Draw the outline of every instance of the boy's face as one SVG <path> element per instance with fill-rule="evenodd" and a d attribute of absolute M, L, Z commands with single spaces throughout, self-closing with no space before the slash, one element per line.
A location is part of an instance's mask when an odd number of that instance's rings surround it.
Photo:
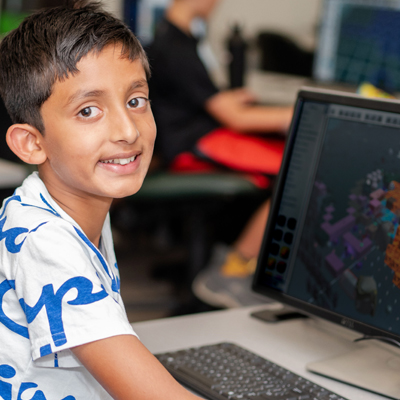
<path fill-rule="evenodd" d="M 140 188 L 147 172 L 151 160 L 156 133 L 156 127 L 148 99 L 148 88 L 145 72 L 140 60 L 131 61 L 121 57 L 121 46 L 109 45 L 98 54 L 90 53 L 77 64 L 78 73 L 54 84 L 51 95 L 41 108 L 45 131 L 42 141 L 47 157 L 45 163 L 39 166 L 39 173 L 53 197 L 63 202 L 69 196 L 119 198 L 136 193 Z"/>

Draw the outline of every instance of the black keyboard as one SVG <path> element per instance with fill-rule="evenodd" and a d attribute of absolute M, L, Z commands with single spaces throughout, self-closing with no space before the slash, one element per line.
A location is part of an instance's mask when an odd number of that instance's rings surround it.
<path fill-rule="evenodd" d="M 211 400 L 287 400 L 345 400 L 344 398 L 259 356 L 232 343 L 220 343 L 216 344 L 156 355 L 159 360 L 179 382 L 192 389 Z"/>

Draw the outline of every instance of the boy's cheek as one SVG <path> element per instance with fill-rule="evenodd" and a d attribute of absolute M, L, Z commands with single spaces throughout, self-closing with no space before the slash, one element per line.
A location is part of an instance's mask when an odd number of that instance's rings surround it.
<path fill-rule="evenodd" d="M 154 143 L 157 133 L 157 129 L 156 124 L 154 118 L 152 118 L 152 120 L 148 122 L 148 124 L 145 130 L 149 132 L 150 140 L 152 140 Z"/>

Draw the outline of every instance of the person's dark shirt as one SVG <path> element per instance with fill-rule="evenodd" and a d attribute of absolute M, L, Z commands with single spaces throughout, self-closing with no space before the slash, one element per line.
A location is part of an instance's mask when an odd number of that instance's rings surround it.
<path fill-rule="evenodd" d="M 152 101 L 152 107 L 158 131 L 156 147 L 165 162 L 170 162 L 179 153 L 192 150 L 197 140 L 221 125 L 207 113 L 204 107 L 206 101 L 219 91 L 211 80 L 197 52 L 198 41 L 193 37 L 187 35 L 164 18 L 158 26 L 153 43 L 147 49 L 152 72 L 152 76 L 150 80 L 150 97 Z"/>

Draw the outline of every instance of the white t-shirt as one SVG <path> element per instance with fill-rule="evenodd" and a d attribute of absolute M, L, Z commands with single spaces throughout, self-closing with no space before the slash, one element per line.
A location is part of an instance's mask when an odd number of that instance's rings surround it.
<path fill-rule="evenodd" d="M 119 291 L 119 274 L 114 253 L 109 218 L 105 221 L 102 231 L 100 251 L 91 243 L 76 222 L 63 211 L 50 196 L 44 184 L 36 172 L 26 179 L 21 187 L 16 190 L 13 196 L 5 200 L 0 211 L 0 398 L 6 400 L 28 399 L 43 400 L 70 400 L 111 399 L 106 392 L 80 363 L 69 349 L 78 345 L 121 334 L 135 334 L 129 324 Z"/>

